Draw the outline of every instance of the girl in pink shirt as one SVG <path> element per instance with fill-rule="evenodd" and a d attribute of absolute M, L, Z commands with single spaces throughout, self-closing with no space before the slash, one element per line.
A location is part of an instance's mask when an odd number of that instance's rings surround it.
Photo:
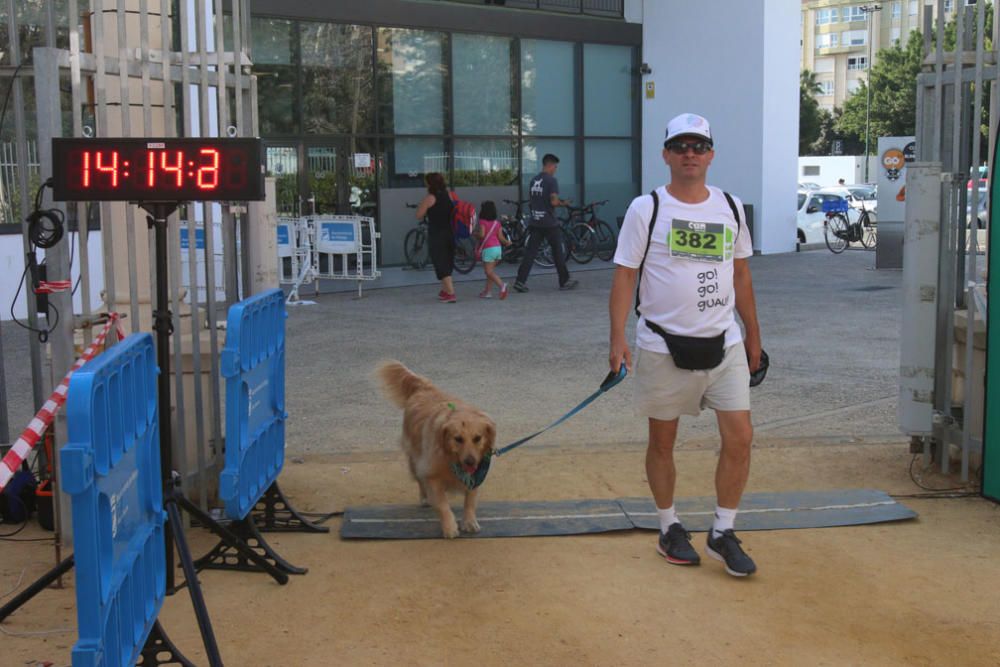
<path fill-rule="evenodd" d="M 479 294 L 479 298 L 491 298 L 491 290 L 493 283 L 499 287 L 499 299 L 504 300 L 508 294 L 508 287 L 495 272 L 494 268 L 502 258 L 502 250 L 501 245 L 508 246 L 511 242 L 504 234 L 498 218 L 495 203 L 488 200 L 482 203 L 475 235 L 478 241 L 476 254 L 481 258 L 486 277 L 485 289 Z"/>

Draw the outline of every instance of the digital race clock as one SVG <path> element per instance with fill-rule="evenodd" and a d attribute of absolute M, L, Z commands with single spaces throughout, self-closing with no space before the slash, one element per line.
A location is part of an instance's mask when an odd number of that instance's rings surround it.
<path fill-rule="evenodd" d="M 252 138 L 57 138 L 52 140 L 53 164 L 53 199 L 59 201 L 125 201 L 148 202 L 213 201 L 247 201 L 264 199 L 264 159 L 262 141 Z"/>

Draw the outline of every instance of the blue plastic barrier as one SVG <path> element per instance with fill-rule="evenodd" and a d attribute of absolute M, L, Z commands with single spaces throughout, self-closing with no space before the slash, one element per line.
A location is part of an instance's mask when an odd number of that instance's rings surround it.
<path fill-rule="evenodd" d="M 271 484 L 276 480 L 283 467 L 285 447 L 285 309 L 283 292 L 277 288 L 249 298 L 232 306 L 228 313 L 226 342 L 222 352 L 221 371 L 226 381 L 226 435 L 225 464 L 220 476 L 220 497 L 224 502 L 226 515 L 235 521 L 244 518 Z"/>
<path fill-rule="evenodd" d="M 846 199 L 839 198 L 837 199 L 824 199 L 822 203 L 822 211 L 825 213 L 845 213 L 849 210 L 849 205 Z"/>
<path fill-rule="evenodd" d="M 79 638 L 72 651 L 73 667 L 124 667 L 134 665 L 162 606 L 165 592 L 164 514 L 160 465 L 155 350 L 150 334 L 134 334 L 79 369 L 71 378 L 67 399 L 68 444 L 61 449 L 62 488 L 71 496 L 75 543 L 77 609 Z"/>

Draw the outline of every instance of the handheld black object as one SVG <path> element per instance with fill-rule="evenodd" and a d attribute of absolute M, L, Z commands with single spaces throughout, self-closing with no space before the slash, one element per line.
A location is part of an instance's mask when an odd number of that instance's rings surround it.
<path fill-rule="evenodd" d="M 762 383 L 766 375 L 769 365 L 769 358 L 766 352 L 762 348 L 758 369 L 750 374 L 750 387 L 755 387 Z"/>

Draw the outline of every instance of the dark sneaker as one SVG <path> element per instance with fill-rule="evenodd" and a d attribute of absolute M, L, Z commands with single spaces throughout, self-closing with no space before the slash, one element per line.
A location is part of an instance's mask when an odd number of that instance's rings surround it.
<path fill-rule="evenodd" d="M 744 577 L 756 573 L 756 566 L 751 558 L 740 547 L 741 541 L 737 538 L 733 529 L 727 529 L 717 538 L 713 536 L 714 532 L 711 528 L 708 533 L 706 550 L 709 555 L 725 564 L 726 572 L 733 576 Z"/>
<path fill-rule="evenodd" d="M 681 523 L 677 522 L 670 525 L 666 533 L 660 533 L 656 551 L 670 563 L 677 565 L 699 565 L 700 557 L 690 542 L 691 534 L 684 529 Z"/>
<path fill-rule="evenodd" d="M 517 292 L 524 293 L 529 292 L 529 288 L 523 283 L 518 281 L 514 283 L 514 288 Z"/>
<path fill-rule="evenodd" d="M 571 290 L 578 286 L 578 281 L 574 279 L 571 279 L 559 287 L 560 290 Z"/>

